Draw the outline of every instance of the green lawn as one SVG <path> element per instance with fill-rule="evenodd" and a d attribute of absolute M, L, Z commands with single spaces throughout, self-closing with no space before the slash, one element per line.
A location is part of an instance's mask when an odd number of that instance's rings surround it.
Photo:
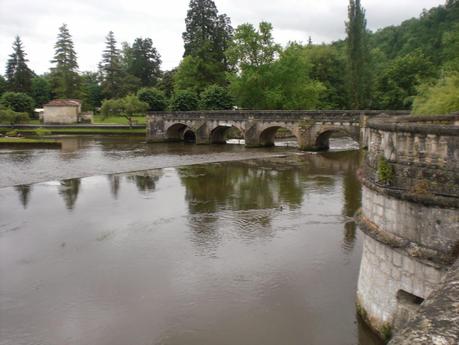
<path fill-rule="evenodd" d="M 129 125 L 128 121 L 125 117 L 117 116 L 110 116 L 105 118 L 105 119 L 100 115 L 94 115 L 93 119 L 93 123 L 98 124 L 114 124 Z M 145 120 L 145 116 L 141 116 L 137 117 L 134 117 L 133 122 L 133 124 L 144 125 L 146 121 Z"/>
<path fill-rule="evenodd" d="M 60 147 L 61 143 L 57 141 L 53 140 L 45 139 L 41 139 L 19 138 L 13 138 L 9 137 L 7 138 L 0 138 L 0 145 L 34 145 L 53 146 Z"/>

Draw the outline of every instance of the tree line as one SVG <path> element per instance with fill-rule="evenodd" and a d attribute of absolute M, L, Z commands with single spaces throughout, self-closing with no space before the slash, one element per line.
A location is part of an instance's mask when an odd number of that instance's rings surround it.
<path fill-rule="evenodd" d="M 25 49 L 19 36 L 13 41 L 13 51 L 8 60 L 4 77 L 0 76 L 0 107 L 31 113 L 34 106 L 41 106 L 53 98 L 82 98 L 85 110 L 100 109 L 104 114 L 116 113 L 123 114 L 154 110 L 230 109 L 236 106 L 249 109 L 410 109 L 417 113 L 444 113 L 459 110 L 459 0 L 449 0 L 443 5 L 424 11 L 419 18 L 410 19 L 397 26 L 391 26 L 372 32 L 368 30 L 364 9 L 359 0 L 350 0 L 345 28 L 347 38 L 328 44 L 314 44 L 310 38 L 307 43 L 293 42 L 284 47 L 274 41 L 272 25 L 266 21 L 256 25 L 245 23 L 233 29 L 229 16 L 220 14 L 213 0 L 191 0 L 185 21 L 186 28 L 183 34 L 184 54 L 179 66 L 169 71 L 161 70 L 161 57 L 150 38 L 136 38 L 132 44 L 125 42 L 119 45 L 112 30 L 107 35 L 97 72 L 80 72 L 73 40 L 66 24 L 59 28 L 51 67 L 48 73 L 37 75 L 29 68 Z"/>

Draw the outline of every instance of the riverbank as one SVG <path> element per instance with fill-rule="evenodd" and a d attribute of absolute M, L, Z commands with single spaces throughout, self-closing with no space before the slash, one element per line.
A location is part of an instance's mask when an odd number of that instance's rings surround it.
<path fill-rule="evenodd" d="M 18 133 L 25 135 L 34 135 L 37 129 L 43 129 L 47 131 L 51 134 L 79 134 L 102 135 L 106 134 L 109 135 L 113 134 L 122 135 L 132 135 L 145 136 L 146 130 L 144 125 L 134 125 L 130 127 L 126 125 L 108 124 L 92 124 L 64 125 L 48 125 L 23 124 L 19 125 L 10 126 L 6 125 L 0 125 L 0 133 L 5 133 L 14 130 Z"/>
<path fill-rule="evenodd" d="M 15 138 L 7 137 L 5 138 L 0 138 L 0 147 L 26 147 L 55 148 L 61 148 L 61 143 L 55 140 L 41 139 L 19 138 Z"/>

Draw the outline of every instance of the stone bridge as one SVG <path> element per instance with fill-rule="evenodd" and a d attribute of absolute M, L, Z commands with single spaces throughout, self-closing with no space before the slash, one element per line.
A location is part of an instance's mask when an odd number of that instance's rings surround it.
<path fill-rule="evenodd" d="M 147 117 L 147 140 L 151 142 L 190 141 L 199 144 L 221 144 L 226 142 L 226 132 L 232 128 L 236 128 L 244 139 L 246 147 L 258 147 L 273 146 L 278 129 L 283 128 L 289 130 L 297 140 L 299 148 L 303 150 L 325 150 L 329 148 L 329 138 L 335 132 L 340 132 L 359 142 L 364 133 L 363 129 L 369 117 L 380 115 L 383 111 L 290 111 L 230 110 L 227 111 L 162 112 L 151 113 Z M 391 115 L 400 115 L 405 113 L 392 111 L 383 113 Z"/>

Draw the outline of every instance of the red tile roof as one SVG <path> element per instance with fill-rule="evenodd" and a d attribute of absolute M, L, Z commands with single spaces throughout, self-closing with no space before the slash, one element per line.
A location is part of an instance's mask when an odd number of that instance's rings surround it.
<path fill-rule="evenodd" d="M 76 99 L 54 99 L 56 100 L 52 100 L 46 104 L 44 105 L 47 106 L 79 106 L 81 105 L 81 101 Z"/>

